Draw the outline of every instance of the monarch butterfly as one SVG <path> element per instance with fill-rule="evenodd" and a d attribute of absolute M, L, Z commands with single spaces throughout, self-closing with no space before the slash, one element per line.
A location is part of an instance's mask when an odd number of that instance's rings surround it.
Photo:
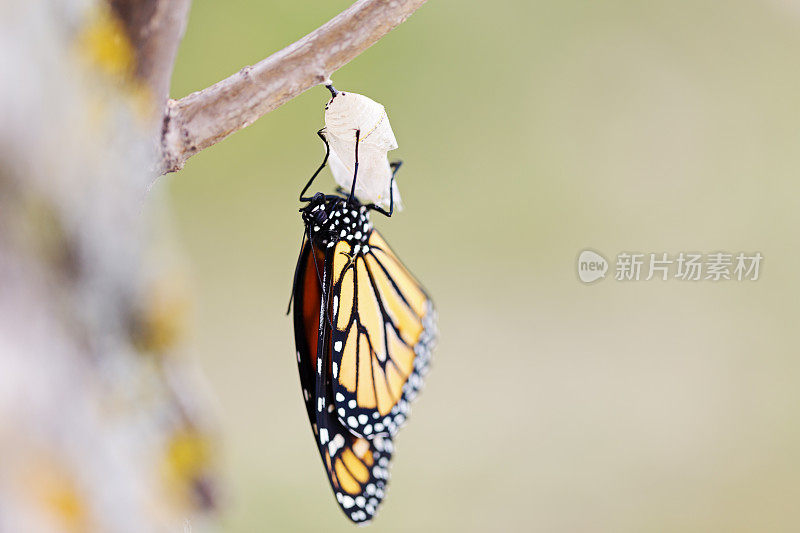
<path fill-rule="evenodd" d="M 308 416 L 328 478 L 341 509 L 354 523 L 366 523 L 374 517 L 387 489 L 388 469 L 394 448 L 393 439 L 409 414 L 409 404 L 421 388 L 436 337 L 436 314 L 429 296 L 372 225 L 369 218 L 370 210 L 391 216 L 395 202 L 390 194 L 389 211 L 372 204 L 362 205 L 354 196 L 358 165 L 358 143 L 361 130 L 356 131 L 354 180 L 349 196 L 340 188 L 337 195 L 305 194 L 328 160 L 330 149 L 323 127 L 317 134 L 326 145 L 326 157 L 300 193 L 300 201 L 307 203 L 300 210 L 305 227 L 293 285 L 295 343 L 301 384 Z M 399 165 L 392 163 L 392 185 Z"/>

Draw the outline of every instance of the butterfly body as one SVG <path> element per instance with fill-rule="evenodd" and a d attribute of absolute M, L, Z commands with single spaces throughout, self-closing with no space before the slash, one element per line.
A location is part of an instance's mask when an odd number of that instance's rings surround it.
<path fill-rule="evenodd" d="M 316 193 L 301 211 L 303 220 L 309 233 L 311 241 L 320 246 L 331 247 L 341 240 L 358 247 L 358 251 L 367 243 L 372 227 L 366 206 L 349 202 L 345 198 L 337 196 L 327 196 L 321 193 Z"/>
<path fill-rule="evenodd" d="M 385 494 L 394 438 L 408 416 L 410 403 L 421 388 L 436 335 L 436 313 L 426 292 L 400 261 L 370 222 L 370 208 L 351 198 L 316 193 L 300 211 L 305 225 L 305 236 L 297 266 L 293 293 L 295 336 L 298 364 L 307 412 L 322 460 L 338 503 L 347 516 L 356 523 L 367 522 L 373 518 Z"/>

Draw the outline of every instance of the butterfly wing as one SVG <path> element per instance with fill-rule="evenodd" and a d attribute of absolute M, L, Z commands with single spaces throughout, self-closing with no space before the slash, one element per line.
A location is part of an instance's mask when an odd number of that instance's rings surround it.
<path fill-rule="evenodd" d="M 295 277 L 294 312 L 295 338 L 299 371 L 305 404 L 316 442 L 332 488 L 344 513 L 355 523 L 368 522 L 375 514 L 385 494 L 393 443 L 388 436 L 369 440 L 358 436 L 342 425 L 333 410 L 333 392 L 328 377 L 330 369 L 330 328 L 321 310 L 327 307 L 327 292 L 322 289 L 327 286 L 332 265 L 324 253 L 306 241 L 302 248 Z"/>
<path fill-rule="evenodd" d="M 345 241 L 339 241 L 333 250 L 332 267 L 332 316 L 333 326 L 331 335 L 332 355 L 331 374 L 336 412 L 341 422 L 358 435 L 370 438 L 379 433 L 394 436 L 408 415 L 409 405 L 423 384 L 436 334 L 436 316 L 432 302 L 418 281 L 407 270 L 377 231 L 373 229 L 365 247 L 353 246 Z"/>

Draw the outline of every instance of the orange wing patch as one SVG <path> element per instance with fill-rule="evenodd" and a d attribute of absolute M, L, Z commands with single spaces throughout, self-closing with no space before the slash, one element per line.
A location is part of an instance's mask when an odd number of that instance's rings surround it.
<path fill-rule="evenodd" d="M 364 523 L 372 519 L 385 495 L 389 466 L 393 450 L 393 437 L 406 418 L 410 403 L 422 385 L 436 334 L 434 308 L 424 289 L 372 227 L 367 214 L 371 207 L 317 193 L 302 210 L 306 230 L 293 284 L 295 340 L 301 384 L 306 409 L 325 470 L 340 507 L 353 522 Z"/>
<path fill-rule="evenodd" d="M 389 436 L 379 436 L 368 440 L 352 433 L 344 427 L 333 409 L 332 388 L 327 386 L 325 398 L 314 398 L 314 381 L 319 375 L 315 364 L 322 291 L 316 272 L 324 267 L 321 256 L 307 242 L 302 249 L 299 264 L 298 288 L 295 312 L 295 338 L 298 350 L 297 357 L 306 407 L 322 461 L 340 507 L 355 523 L 366 523 L 374 517 L 384 497 L 388 480 L 388 468 L 393 450 L 393 444 Z M 348 330 L 347 347 L 340 362 L 341 372 L 331 367 L 341 380 L 355 392 L 357 388 L 358 328 L 352 328 Z M 364 340 L 364 345 L 369 349 L 368 343 Z M 318 409 L 319 404 L 326 408 Z"/>
<path fill-rule="evenodd" d="M 335 325 L 331 336 L 334 402 L 339 419 L 350 431 L 367 438 L 380 434 L 394 435 L 407 416 L 410 401 L 421 387 L 435 333 L 435 313 L 431 302 L 421 286 L 402 264 L 374 229 L 368 239 L 369 245 L 359 249 L 342 242 L 337 243 L 334 252 L 332 279 L 337 281 L 333 284 L 331 310 Z"/>
<path fill-rule="evenodd" d="M 333 423 L 337 429 L 332 439 L 321 443 L 320 449 L 324 456 L 326 466 L 338 503 L 354 522 L 366 522 L 372 519 L 385 495 L 388 478 L 388 467 L 393 450 L 393 444 L 390 438 L 380 436 L 370 440 L 354 436 L 345 428 Z"/>

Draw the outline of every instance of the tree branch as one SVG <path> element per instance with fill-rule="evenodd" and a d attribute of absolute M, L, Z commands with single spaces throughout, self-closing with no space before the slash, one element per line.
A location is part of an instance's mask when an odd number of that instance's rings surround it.
<path fill-rule="evenodd" d="M 168 100 L 162 132 L 162 154 L 158 170 L 160 174 L 180 170 L 188 158 L 200 151 L 217 143 L 232 133 L 249 125 L 262 116 L 323 81 L 409 17 L 427 0 L 359 0 L 327 23 L 286 48 L 277 52 L 253 66 L 245 67 L 235 74 L 209 87 L 178 100 Z"/>

